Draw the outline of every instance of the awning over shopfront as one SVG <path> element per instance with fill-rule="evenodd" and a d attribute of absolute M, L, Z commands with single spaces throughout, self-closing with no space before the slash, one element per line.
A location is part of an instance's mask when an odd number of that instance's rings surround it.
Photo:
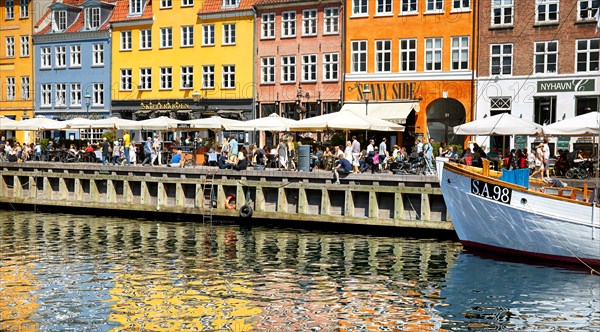
<path fill-rule="evenodd" d="M 371 116 L 399 124 L 406 124 L 406 119 L 413 110 L 417 112 L 420 110 L 418 102 L 368 102 L 368 115 Z M 367 106 L 365 102 L 348 102 L 343 105 L 342 110 L 347 110 L 359 115 L 365 115 L 367 112 Z"/>

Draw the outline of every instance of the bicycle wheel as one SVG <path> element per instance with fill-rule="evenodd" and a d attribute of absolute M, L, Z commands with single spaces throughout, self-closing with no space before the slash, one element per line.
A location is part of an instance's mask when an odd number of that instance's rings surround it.
<path fill-rule="evenodd" d="M 590 175 L 588 171 L 584 169 L 580 169 L 577 175 L 578 178 L 581 179 L 585 179 L 589 177 Z"/>
<path fill-rule="evenodd" d="M 572 168 L 565 172 L 565 177 L 569 179 L 572 179 L 576 177 L 578 173 L 576 169 L 574 168 Z"/>

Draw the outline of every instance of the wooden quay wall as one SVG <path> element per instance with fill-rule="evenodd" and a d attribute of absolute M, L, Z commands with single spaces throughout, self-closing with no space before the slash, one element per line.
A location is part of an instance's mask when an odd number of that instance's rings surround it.
<path fill-rule="evenodd" d="M 42 206 L 65 207 L 64 212 L 69 212 L 69 207 L 122 211 L 124 216 L 130 216 L 132 212 L 151 212 L 156 211 L 194 216 L 186 220 L 203 220 L 202 216 L 225 217 L 239 217 L 239 208 L 251 198 L 254 203 L 253 218 L 277 220 L 302 221 L 453 231 L 436 177 L 428 176 L 381 174 L 351 174 L 341 178 L 342 184 L 332 184 L 332 173 L 323 171 L 306 173 L 274 170 L 246 171 L 220 170 L 214 167 L 179 168 L 140 166 L 104 166 L 99 164 L 29 162 L 25 163 L 0 163 L 0 203 L 11 203 Z M 236 195 L 236 209 L 226 209 L 227 196 Z"/>

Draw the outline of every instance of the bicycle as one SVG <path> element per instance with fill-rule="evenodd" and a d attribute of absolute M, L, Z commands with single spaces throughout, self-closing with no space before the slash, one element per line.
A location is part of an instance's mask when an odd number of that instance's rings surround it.
<path fill-rule="evenodd" d="M 193 153 L 184 153 L 186 152 L 182 153 L 183 167 L 195 167 L 196 165 L 196 161 L 195 154 Z"/>

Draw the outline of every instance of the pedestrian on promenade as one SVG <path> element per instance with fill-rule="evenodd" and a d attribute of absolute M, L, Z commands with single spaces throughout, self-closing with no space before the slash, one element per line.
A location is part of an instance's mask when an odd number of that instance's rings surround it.
<path fill-rule="evenodd" d="M 277 148 L 277 152 L 279 161 L 279 167 L 285 169 L 283 170 L 287 170 L 288 165 L 287 164 L 287 157 L 288 155 L 287 146 L 284 141 L 284 137 L 280 137 L 279 142 L 279 144 Z"/>
<path fill-rule="evenodd" d="M 102 150 L 102 159 L 103 165 L 108 165 L 109 161 L 110 155 L 109 149 L 110 145 L 106 137 L 103 137 Z"/>
<path fill-rule="evenodd" d="M 150 164 L 151 167 L 152 165 L 151 161 L 153 160 L 153 155 L 152 157 L 154 149 L 152 147 L 152 137 L 148 136 L 146 143 L 145 141 L 143 152 L 144 152 L 144 159 L 141 165 L 143 166 L 146 164 Z"/>
<path fill-rule="evenodd" d="M 126 164 L 128 167 L 131 163 L 130 152 L 130 142 L 131 144 L 130 135 L 129 133 L 126 129 L 124 132 L 123 139 L 124 154 L 125 156 Z"/>
<path fill-rule="evenodd" d="M 359 160 L 361 149 L 360 144 L 358 141 L 356 136 L 353 136 L 352 139 L 351 151 L 352 155 L 352 159 L 353 173 L 359 173 L 360 160 Z"/>

